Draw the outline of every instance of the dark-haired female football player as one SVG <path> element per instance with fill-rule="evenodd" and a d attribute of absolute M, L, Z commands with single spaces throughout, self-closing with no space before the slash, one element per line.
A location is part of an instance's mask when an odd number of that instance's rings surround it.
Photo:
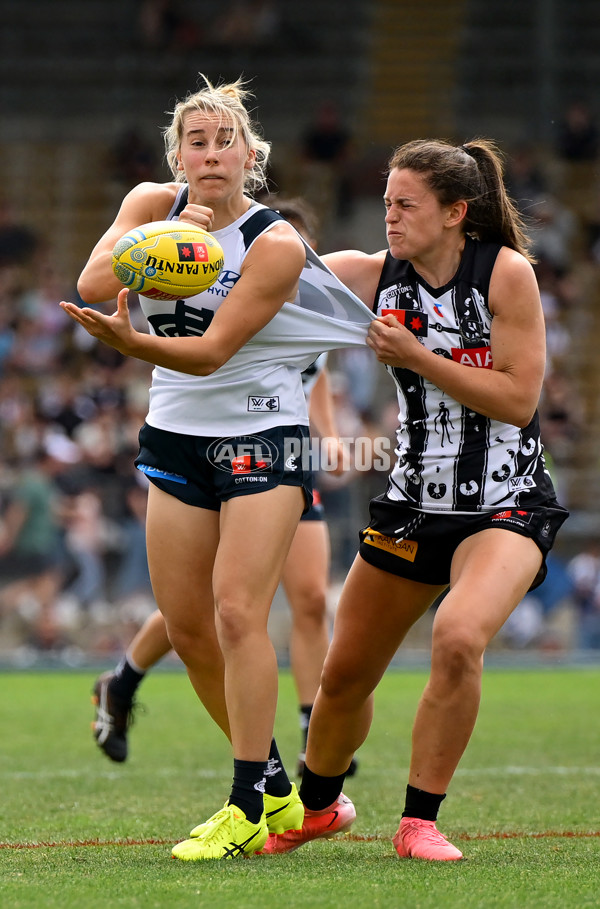
<path fill-rule="evenodd" d="M 271 835 L 264 852 L 288 852 L 313 839 L 348 829 L 355 817 L 354 806 L 341 792 L 351 757 L 367 736 L 372 717 L 372 693 L 410 628 L 446 589 L 433 623 L 431 672 L 413 723 L 412 752 L 404 812 L 393 841 L 399 856 L 443 861 L 460 859 L 463 854 L 436 829 L 437 813 L 473 729 L 478 713 L 484 650 L 528 590 L 540 584 L 545 576 L 545 558 L 568 512 L 558 504 L 544 460 L 536 410 L 545 368 L 545 329 L 540 297 L 521 221 L 505 190 L 500 157 L 492 142 L 479 139 L 458 147 L 442 141 L 419 140 L 400 147 L 391 158 L 384 200 L 389 251 L 371 255 L 345 251 L 325 257 L 330 267 L 365 301 L 373 301 L 377 319 L 370 325 L 368 343 L 396 381 L 399 407 L 398 456 L 385 493 L 372 500 L 368 525 L 361 531 L 359 553 L 344 585 L 309 731 L 305 770 L 300 792 L 306 810 L 303 830 Z M 395 800 L 395 778 L 389 797 Z"/>

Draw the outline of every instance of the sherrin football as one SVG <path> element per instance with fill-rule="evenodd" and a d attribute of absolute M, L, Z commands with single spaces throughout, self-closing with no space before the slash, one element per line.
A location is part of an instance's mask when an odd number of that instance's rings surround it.
<path fill-rule="evenodd" d="M 208 232 L 190 223 L 171 221 L 150 222 L 130 231 L 117 242 L 112 252 L 112 265 L 115 275 L 124 286 L 151 299 L 167 301 L 185 298 L 207 290 L 217 279 L 224 263 L 223 251 L 218 241 Z"/>

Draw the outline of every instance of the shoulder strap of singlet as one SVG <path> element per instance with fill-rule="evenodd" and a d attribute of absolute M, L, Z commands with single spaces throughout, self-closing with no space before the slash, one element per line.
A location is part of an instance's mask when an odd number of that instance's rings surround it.
<path fill-rule="evenodd" d="M 169 219 L 174 219 L 178 217 L 181 212 L 187 204 L 189 192 L 189 187 L 186 183 L 183 187 L 181 192 L 177 199 L 174 207 L 169 215 Z"/>
<path fill-rule="evenodd" d="M 485 242 L 476 240 L 467 236 L 467 243 L 470 248 L 472 259 L 472 278 L 473 282 L 479 289 L 486 299 L 488 295 L 491 276 L 495 262 L 502 246 L 501 244 L 490 242 Z"/>
<path fill-rule="evenodd" d="M 373 312 L 377 311 L 377 304 L 381 291 L 399 280 L 401 270 L 405 272 L 409 263 L 404 260 L 399 260 L 394 258 L 389 251 L 386 254 L 372 305 Z"/>
<path fill-rule="evenodd" d="M 251 244 L 264 230 L 268 225 L 276 221 L 285 220 L 281 214 L 269 208 L 261 208 L 247 219 L 239 228 L 243 236 L 246 250 Z"/>

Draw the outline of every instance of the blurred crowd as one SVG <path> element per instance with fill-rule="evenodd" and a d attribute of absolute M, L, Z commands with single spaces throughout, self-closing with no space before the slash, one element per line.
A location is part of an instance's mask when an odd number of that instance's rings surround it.
<path fill-rule="evenodd" d="M 145 416 L 151 367 L 98 344 L 61 312 L 59 299 L 77 300 L 76 276 L 57 273 L 47 238 L 34 232 L 9 207 L 0 203 L 0 621 L 1 657 L 10 652 L 25 663 L 40 653 L 62 653 L 67 661 L 119 653 L 154 607 L 145 553 L 144 534 L 147 480 L 133 468 L 138 432 Z M 585 415 L 573 372 L 574 326 L 585 325 L 586 301 L 597 289 L 600 266 L 600 197 L 597 170 L 600 152 L 597 127 L 587 106 L 578 100 L 567 111 L 554 149 L 542 151 L 526 142 L 510 150 L 506 161 L 509 191 L 531 227 L 547 331 L 548 363 L 540 410 L 543 439 L 560 500 L 569 508 L 569 479 L 585 429 Z M 572 623 L 569 644 L 580 648 L 600 648 L 600 542 L 591 538 L 570 561 L 552 556 L 548 581 L 518 609 L 502 636 L 511 647 L 537 646 L 548 640 L 549 619 L 558 606 L 568 603 Z M 310 196 L 323 224 L 347 221 L 356 203 L 351 176 L 352 136 L 328 101 L 307 124 L 298 151 L 303 183 L 288 188 Z M 393 438 L 396 416 L 392 384 L 367 349 L 331 355 L 330 370 L 340 435 L 352 438 Z M 342 581 L 355 553 L 357 531 L 364 518 L 369 497 L 381 491 L 381 475 L 354 469 L 340 479 L 322 473 L 318 479 L 329 520 L 333 546 L 332 584 Z M 107 165 L 106 179 L 117 181 L 124 189 L 144 179 L 162 179 L 151 149 L 135 131 L 117 137 Z M 143 40 L 167 44 L 176 25 L 159 19 Z M 172 4 L 146 3 L 146 13 L 156 15 Z"/>

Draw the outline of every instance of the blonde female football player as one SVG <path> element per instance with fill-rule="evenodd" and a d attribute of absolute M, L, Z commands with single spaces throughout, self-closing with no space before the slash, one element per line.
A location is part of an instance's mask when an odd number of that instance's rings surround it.
<path fill-rule="evenodd" d="M 282 572 L 282 581 L 291 610 L 291 623 L 289 645 L 290 663 L 298 700 L 301 740 L 297 772 L 302 774 L 308 725 L 329 641 L 330 627 L 327 606 L 330 559 L 330 539 L 322 505 L 315 489 L 312 505 L 300 520 Z M 146 673 L 171 650 L 164 619 L 158 609 L 143 624 L 114 670 L 103 674 L 94 684 L 95 720 L 93 724 L 94 737 L 100 749 L 112 760 L 119 762 L 127 760 L 129 727 L 132 720 L 135 694 Z M 328 467 L 334 475 L 343 471 L 343 452 L 340 448 L 326 365 L 327 354 L 323 354 L 302 373 L 303 389 L 309 405 L 310 422 L 324 446 Z M 276 198 L 268 203 L 291 223 L 313 249 L 317 248 L 317 226 L 315 212 L 301 199 Z"/>
<path fill-rule="evenodd" d="M 366 325 L 331 320 L 293 305 L 308 256 L 304 242 L 284 219 L 252 200 L 251 193 L 262 184 L 270 147 L 257 134 L 244 103 L 247 93 L 240 82 L 215 87 L 206 79 L 205 86 L 178 104 L 164 138 L 175 182 L 142 184 L 128 192 L 114 221 L 93 251 L 77 285 L 82 299 L 92 304 L 118 296 L 114 315 L 63 301 L 65 311 L 96 338 L 125 354 L 154 364 L 149 411 L 141 432 L 137 467 L 148 476 L 147 551 L 154 596 L 165 619 L 169 640 L 183 661 L 195 689 L 208 711 L 231 739 L 234 758 L 233 785 L 225 806 L 172 851 L 176 857 L 187 860 L 226 858 L 260 851 L 270 831 L 301 826 L 303 809 L 281 763 L 272 737 L 277 697 L 277 661 L 267 630 L 268 612 L 300 517 L 311 501 L 311 476 L 305 453 L 309 421 L 300 373 L 320 351 L 365 343 Z M 167 303 L 139 297 L 151 329 L 149 334 L 135 331 L 128 316 L 127 295 L 111 272 L 111 252 L 118 238 L 139 224 L 176 217 L 214 232 L 224 251 L 225 263 L 217 284 L 195 297 Z M 238 451 L 245 457 L 250 445 L 250 469 L 238 471 Z"/>

